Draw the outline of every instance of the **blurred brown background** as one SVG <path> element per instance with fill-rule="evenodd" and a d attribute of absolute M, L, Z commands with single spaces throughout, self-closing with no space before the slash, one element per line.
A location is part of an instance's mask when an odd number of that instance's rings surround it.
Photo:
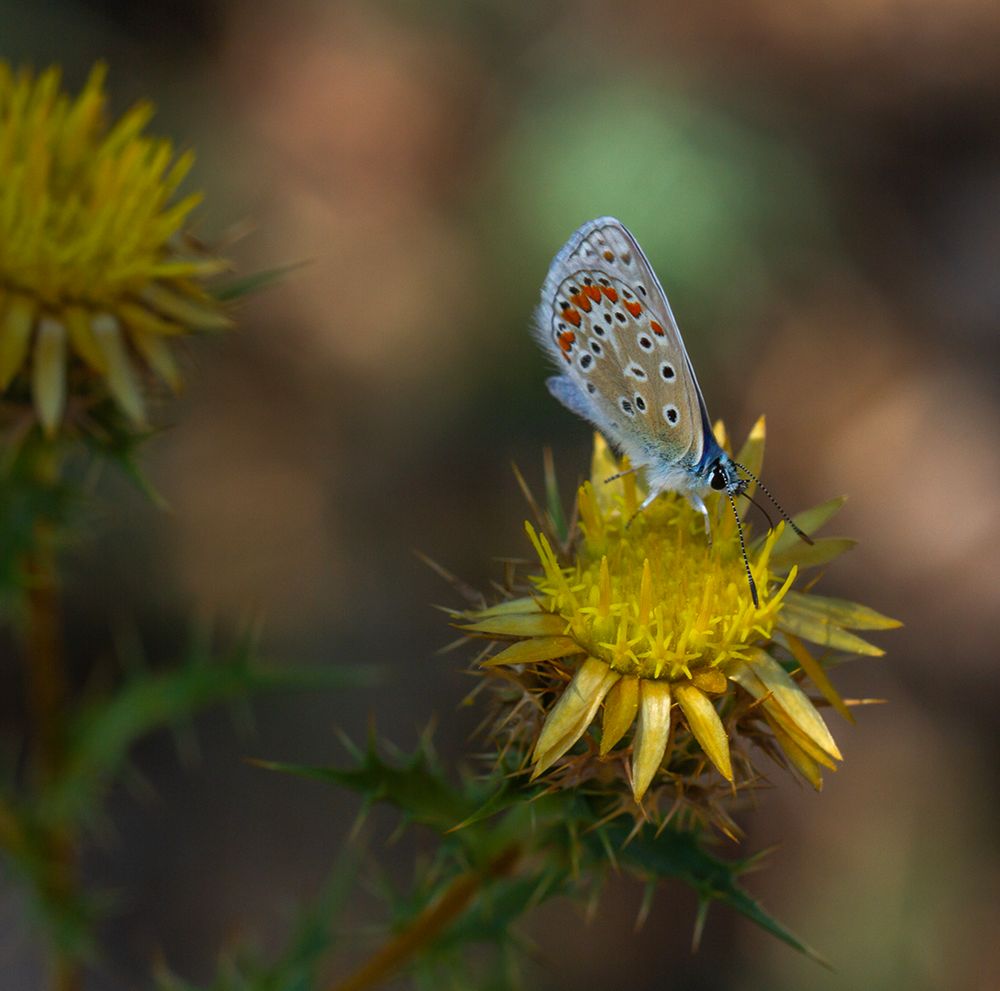
<path fill-rule="evenodd" d="M 844 694 L 890 699 L 836 732 L 847 761 L 819 796 L 783 781 L 746 817 L 746 853 L 780 843 L 769 866 L 748 882 L 769 908 L 835 963 L 828 974 L 722 909 L 712 912 L 700 955 L 688 951 L 695 901 L 679 887 L 659 897 L 645 929 L 632 932 L 641 892 L 613 884 L 594 923 L 569 906 L 553 904 L 531 918 L 540 961 L 527 971 L 531 988 L 994 989 L 1000 970 L 997 609 L 1000 562 L 998 387 L 1000 292 L 1000 7 L 986 0 L 706 3 L 315 2 L 0 0 L 0 54 L 14 62 L 62 63 L 74 88 L 97 58 L 107 59 L 116 111 L 145 95 L 160 107 L 154 128 L 197 150 L 201 230 L 210 237 L 249 219 L 256 229 L 233 250 L 242 271 L 307 262 L 277 288 L 243 303 L 239 332 L 191 347 L 187 394 L 163 413 L 174 426 L 150 446 L 148 468 L 174 510 L 159 516 L 121 480 L 104 486 L 118 506 L 73 558 L 72 636 L 82 668 L 135 634 L 153 659 L 171 656 L 193 611 L 229 629 L 263 616 L 268 656 L 291 662 L 381 664 L 381 688 L 258 701 L 249 732 L 221 712 L 193 728 L 201 756 L 185 763 L 169 737 L 149 741 L 136 758 L 156 797 L 119 793 L 85 863 L 90 879 L 118 899 L 103 933 L 111 954 L 91 989 L 142 988 L 155 958 L 192 981 L 208 981 L 218 951 L 243 937 L 279 947 L 294 903 L 314 893 L 352 823 L 357 803 L 328 789 L 248 768 L 245 754 L 316 763 L 343 760 L 334 729 L 360 737 L 372 712 L 382 733 L 407 748 L 433 716 L 444 755 L 460 753 L 475 717 L 455 709 L 470 684 L 455 655 L 434 656 L 450 634 L 429 603 L 454 601 L 411 551 L 417 546 L 479 586 L 497 573 L 496 556 L 528 553 L 511 459 L 538 482 L 543 444 L 552 444 L 567 488 L 587 467 L 589 432 L 545 393 L 546 367 L 526 328 L 549 259 L 577 224 L 606 212 L 622 217 L 644 245 L 670 295 L 713 413 L 742 435 L 762 410 L 769 416 L 767 479 L 791 510 L 846 492 L 852 497 L 836 529 L 863 541 L 824 581 L 824 591 L 862 600 L 905 621 L 905 630 L 881 638 L 889 657 L 839 671 Z M 0 888 L 0 987 L 29 990 L 40 980 L 15 890 Z M 403 885 L 411 848 L 385 854 Z M 374 918 L 368 909 L 345 921 L 360 930 Z"/>

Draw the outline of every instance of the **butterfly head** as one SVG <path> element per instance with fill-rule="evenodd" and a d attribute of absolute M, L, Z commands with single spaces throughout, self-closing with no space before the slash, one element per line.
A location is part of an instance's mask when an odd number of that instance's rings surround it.
<path fill-rule="evenodd" d="M 735 465 L 727 455 L 721 454 L 708 465 L 705 477 L 710 488 L 715 491 L 725 492 L 729 495 L 734 497 L 743 493 L 748 485 L 748 481 L 738 475 Z"/>

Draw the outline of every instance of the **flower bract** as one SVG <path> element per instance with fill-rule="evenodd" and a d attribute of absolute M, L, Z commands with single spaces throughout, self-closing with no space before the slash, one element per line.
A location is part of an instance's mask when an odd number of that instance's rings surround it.
<path fill-rule="evenodd" d="M 713 505 L 713 541 L 707 542 L 701 518 L 681 496 L 665 495 L 632 519 L 645 494 L 635 473 L 604 483 L 623 470 L 599 435 L 595 439 L 591 479 L 579 489 L 577 533 L 564 543 L 526 523 L 538 564 L 529 593 L 469 615 L 465 630 L 499 645 L 483 662 L 488 669 L 518 675 L 542 717 L 525 751 L 535 777 L 560 770 L 568 783 L 599 775 L 603 763 L 622 767 L 634 802 L 662 785 L 675 792 L 714 773 L 733 786 L 757 781 L 750 752 L 754 744 L 819 788 L 823 769 L 834 770 L 842 755 L 820 708 L 834 709 L 850 720 L 850 711 L 825 672 L 829 660 L 846 655 L 877 656 L 883 652 L 853 631 L 894 628 L 897 622 L 859 604 L 820 596 L 801 587 L 804 572 L 828 563 L 851 545 L 849 540 L 823 537 L 808 545 L 780 524 L 748 545 L 749 564 L 761 595 L 754 606 L 729 504 Z M 763 460 L 764 422 L 761 417 L 736 458 L 757 474 Z M 816 533 L 844 502 L 837 499 L 795 517 L 806 533 Z M 517 726 L 508 713 L 503 724 Z"/>
<path fill-rule="evenodd" d="M 15 71 L 0 60 L 0 391 L 29 399 L 46 434 L 53 435 L 63 421 L 69 398 L 105 390 L 134 425 L 145 423 L 144 375 L 151 372 L 174 390 L 181 380 L 170 343 L 191 331 L 222 329 L 231 322 L 201 283 L 227 266 L 225 262 L 206 253 L 185 235 L 185 224 L 201 196 L 175 197 L 194 160 L 190 152 L 177 155 L 170 141 L 144 134 L 153 107 L 140 102 L 116 121 L 108 120 L 103 66 L 96 66 L 75 98 L 61 91 L 59 70 Z"/>

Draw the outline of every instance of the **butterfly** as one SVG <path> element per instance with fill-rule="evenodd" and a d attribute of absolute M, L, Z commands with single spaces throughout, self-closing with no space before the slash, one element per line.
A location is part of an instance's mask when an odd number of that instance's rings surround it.
<path fill-rule="evenodd" d="M 534 334 L 561 372 L 547 380 L 548 391 L 566 407 L 597 428 L 615 448 L 627 455 L 633 470 L 645 469 L 649 494 L 637 511 L 645 510 L 663 491 L 681 492 L 704 518 L 707 537 L 711 539 L 709 514 L 703 495 L 714 491 L 724 493 L 732 506 L 753 603 L 758 606 L 758 593 L 747 559 L 742 525 L 735 501 L 755 481 L 796 533 L 811 543 L 754 475 L 725 452 L 715 439 L 703 395 L 667 297 L 644 252 L 628 229 L 614 217 L 601 217 L 584 224 L 572 235 L 551 263 L 534 319 Z"/>

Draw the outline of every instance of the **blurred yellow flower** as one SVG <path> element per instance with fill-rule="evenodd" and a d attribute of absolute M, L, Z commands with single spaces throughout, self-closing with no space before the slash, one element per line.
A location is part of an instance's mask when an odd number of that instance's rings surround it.
<path fill-rule="evenodd" d="M 554 766 L 583 738 L 603 707 L 599 741 L 578 760 L 606 761 L 631 729 L 631 760 L 625 766 L 633 798 L 638 803 L 675 758 L 689 768 L 688 779 L 698 778 L 710 763 L 726 781 L 737 783 L 732 744 L 742 736 L 798 770 L 818 789 L 823 767 L 833 770 L 842 756 L 820 712 L 800 684 L 807 675 L 827 702 L 850 720 L 849 711 L 806 642 L 844 653 L 879 655 L 882 651 L 854 634 L 851 629 L 887 629 L 900 624 L 861 605 L 792 590 L 801 569 L 826 563 L 851 545 L 850 541 L 827 538 L 805 545 L 781 524 L 749 548 L 750 565 L 761 597 L 755 608 L 743 566 L 734 520 L 723 514 L 715 526 L 712 546 L 706 542 L 701 517 L 682 498 L 666 495 L 626 526 L 645 495 L 634 473 L 605 485 L 605 479 L 622 471 L 600 436 L 596 436 L 591 478 L 578 492 L 579 532 L 560 557 L 549 538 L 526 525 L 542 570 L 532 579 L 535 593 L 468 616 L 467 632 L 497 640 L 514 640 L 483 662 L 490 669 L 532 670 L 531 695 L 544 710 L 544 720 L 530 748 L 534 777 Z M 737 458 L 757 473 L 763 459 L 764 421 L 759 420 Z M 843 500 L 835 500 L 795 518 L 806 532 L 815 531 L 837 511 Z M 746 756 L 742 781 L 752 784 L 756 776 Z"/>
<path fill-rule="evenodd" d="M 154 110 L 148 103 L 139 103 L 112 125 L 106 120 L 105 67 L 97 65 L 76 99 L 61 92 L 59 71 L 52 67 L 37 76 L 25 69 L 15 72 L 0 60 L 0 391 L 29 396 L 46 435 L 53 435 L 62 423 L 68 395 L 91 394 L 95 385 L 105 388 L 134 425 L 145 424 L 145 403 L 140 371 L 147 367 L 175 391 L 181 382 L 168 340 L 193 330 L 224 329 L 230 322 L 199 281 L 227 267 L 223 260 L 209 256 L 185 243 L 182 227 L 201 197 L 197 194 L 174 200 L 174 193 L 192 166 L 191 152 L 177 156 L 170 141 L 142 134 Z"/>

